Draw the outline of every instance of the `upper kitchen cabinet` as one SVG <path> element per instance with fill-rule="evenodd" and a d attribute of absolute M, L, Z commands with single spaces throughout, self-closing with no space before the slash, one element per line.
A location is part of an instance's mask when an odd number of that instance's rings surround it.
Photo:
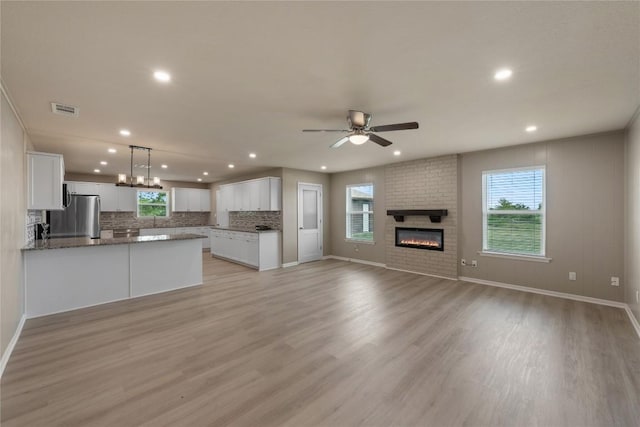
<path fill-rule="evenodd" d="M 108 212 L 132 212 L 136 211 L 136 203 L 137 189 L 132 187 L 116 186 L 114 184 L 98 183 L 97 186 L 97 193 L 100 197 L 101 201 L 101 211 Z"/>
<path fill-rule="evenodd" d="M 27 152 L 28 172 L 28 184 L 27 209 L 48 210 L 64 210 L 63 201 L 64 165 L 63 156 L 58 154 L 43 153 L 37 152 Z"/>
<path fill-rule="evenodd" d="M 220 188 L 221 199 L 224 205 L 219 211 L 277 211 L 281 210 L 281 179 L 277 177 L 265 177 L 231 184 L 221 185 Z"/>
<path fill-rule="evenodd" d="M 171 196 L 172 212 L 208 212 L 211 210 L 210 205 L 210 189 L 179 188 L 175 187 L 171 189 Z"/>
<path fill-rule="evenodd" d="M 66 183 L 68 192 L 72 194 L 85 195 L 96 195 L 100 196 L 101 212 L 135 212 L 137 208 L 136 203 L 136 198 L 137 188 L 133 187 L 120 187 L 110 183 L 76 182 L 70 181 Z"/>

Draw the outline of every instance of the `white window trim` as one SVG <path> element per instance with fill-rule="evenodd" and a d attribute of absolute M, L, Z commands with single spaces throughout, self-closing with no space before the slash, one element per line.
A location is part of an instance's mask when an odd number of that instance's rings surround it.
<path fill-rule="evenodd" d="M 546 165 L 521 167 L 483 171 L 482 174 L 482 235 L 482 250 L 477 253 L 482 255 L 516 259 L 521 259 L 545 262 L 550 262 L 551 258 L 546 257 Z M 487 208 L 487 185 L 486 181 L 487 175 L 491 174 L 513 172 L 528 171 L 530 170 L 542 170 L 542 209 L 533 211 L 532 210 L 524 211 L 500 211 L 501 214 L 534 214 L 538 213 L 542 214 L 542 218 L 541 255 L 504 252 L 496 252 L 487 249 L 487 218 L 489 214 Z"/>
<path fill-rule="evenodd" d="M 146 189 L 144 188 L 138 188 L 136 192 L 136 218 L 152 218 L 156 217 L 159 218 L 170 218 L 170 207 L 171 207 L 169 191 L 150 188 Z M 140 216 L 139 192 L 162 192 L 166 194 L 166 216 Z M 162 206 L 165 204 L 153 204 L 150 206 Z"/>
<path fill-rule="evenodd" d="M 372 186 L 373 201 L 375 204 L 375 187 L 374 183 L 370 182 L 369 183 L 353 184 L 347 184 L 345 188 L 345 200 L 346 208 L 345 210 L 346 214 L 345 218 L 346 222 L 345 235 L 345 242 L 364 244 L 375 244 L 375 232 L 376 231 L 372 230 L 373 236 L 372 240 L 366 240 L 355 238 L 346 237 L 350 234 L 350 229 L 351 225 L 350 220 L 350 215 L 357 213 L 368 213 L 372 215 L 374 214 L 374 210 L 362 211 L 350 211 L 350 207 L 349 188 L 353 187 L 368 186 Z M 375 219 L 374 221 L 374 229 L 375 227 Z"/>

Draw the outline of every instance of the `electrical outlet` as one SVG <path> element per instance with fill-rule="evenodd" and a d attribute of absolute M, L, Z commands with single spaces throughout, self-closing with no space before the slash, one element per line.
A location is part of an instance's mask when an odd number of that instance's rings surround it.
<path fill-rule="evenodd" d="M 467 264 L 466 259 L 461 259 L 461 264 L 462 266 L 466 266 Z"/>
<path fill-rule="evenodd" d="M 619 277 L 611 277 L 611 286 L 619 286 Z"/>
<path fill-rule="evenodd" d="M 355 252 L 359 252 L 359 248 L 358 245 L 355 245 L 354 248 Z"/>
<path fill-rule="evenodd" d="M 574 281 L 578 278 L 577 277 L 576 272 L 569 272 L 569 280 Z"/>
<path fill-rule="evenodd" d="M 471 266 L 474 267 L 478 267 L 478 263 L 477 260 L 472 260 L 471 262 Z"/>

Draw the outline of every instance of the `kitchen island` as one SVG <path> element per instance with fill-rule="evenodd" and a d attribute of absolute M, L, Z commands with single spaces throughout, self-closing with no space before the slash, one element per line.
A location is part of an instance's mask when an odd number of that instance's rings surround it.
<path fill-rule="evenodd" d="M 159 293 L 202 284 L 202 247 L 200 241 L 204 236 L 192 234 L 168 235 L 129 237 L 106 239 L 72 238 L 51 239 L 45 242 L 39 241 L 22 249 L 25 260 L 25 311 L 27 319 L 151 294 Z"/>

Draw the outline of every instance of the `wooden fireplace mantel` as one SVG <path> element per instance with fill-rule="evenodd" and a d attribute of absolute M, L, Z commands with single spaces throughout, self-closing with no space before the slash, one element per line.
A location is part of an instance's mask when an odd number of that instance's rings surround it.
<path fill-rule="evenodd" d="M 441 216 L 448 216 L 448 210 L 444 209 L 434 210 L 417 210 L 387 210 L 387 215 L 394 216 L 394 219 L 398 222 L 404 222 L 404 216 L 429 216 L 431 222 L 436 223 L 441 223 Z"/>

